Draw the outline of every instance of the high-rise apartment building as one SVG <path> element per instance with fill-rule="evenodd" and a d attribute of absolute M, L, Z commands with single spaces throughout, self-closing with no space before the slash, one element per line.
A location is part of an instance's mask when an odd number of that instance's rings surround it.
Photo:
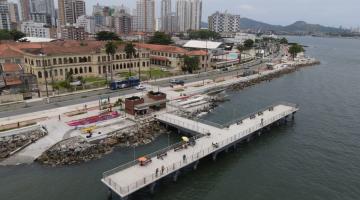
<path fill-rule="evenodd" d="M 202 0 L 190 0 L 191 6 L 191 30 L 199 30 L 201 28 L 202 12 Z"/>
<path fill-rule="evenodd" d="M 176 5 L 176 13 L 178 24 L 178 28 L 180 32 L 185 32 L 189 30 L 199 30 L 201 26 L 202 12 L 202 1 L 200 0 L 177 0 Z"/>
<path fill-rule="evenodd" d="M 19 13 L 18 4 L 11 2 L 9 2 L 9 11 L 10 21 L 12 25 L 13 28 L 17 28 L 17 27 L 20 22 L 20 18 Z"/>
<path fill-rule="evenodd" d="M 137 0 L 136 11 L 135 15 L 137 16 L 133 18 L 137 21 L 133 24 L 137 27 L 134 27 L 135 30 L 141 32 L 154 32 L 156 27 L 156 23 L 155 6 L 155 0 Z"/>
<path fill-rule="evenodd" d="M 31 12 L 30 8 L 31 10 L 30 5 L 30 0 L 19 0 L 21 9 L 21 15 L 22 21 L 26 21 L 30 20 L 30 13 Z"/>
<path fill-rule="evenodd" d="M 11 30 L 11 24 L 10 19 L 9 6 L 7 0 L 0 0 L 0 29 L 9 30 Z"/>
<path fill-rule="evenodd" d="M 171 5 L 172 0 L 162 0 L 161 3 L 161 19 L 160 17 L 161 23 L 160 30 L 166 32 L 168 32 L 169 28 L 170 25 L 171 27 L 171 21 L 168 20 L 172 18 L 169 18 L 170 14 L 171 16 L 172 10 L 172 3 Z"/>
<path fill-rule="evenodd" d="M 220 33 L 229 33 L 240 32 L 240 15 L 233 15 L 226 12 L 224 13 L 217 12 L 210 16 L 208 21 L 209 23 L 209 28 L 212 32 L 213 31 Z"/>
<path fill-rule="evenodd" d="M 78 17 L 83 16 L 81 15 L 86 15 L 86 11 L 85 2 L 84 0 L 58 0 L 58 7 L 59 19 L 59 23 L 60 25 L 75 24 Z"/>
<path fill-rule="evenodd" d="M 122 8 L 119 12 L 115 13 L 114 18 L 114 27 L 116 32 L 122 34 L 129 34 L 132 30 L 132 16 L 123 9 Z"/>
<path fill-rule="evenodd" d="M 32 21 L 40 23 L 46 23 L 46 24 L 55 26 L 57 17 L 55 10 L 54 0 L 20 0 L 22 8 L 23 20 L 24 21 L 32 20 Z"/>

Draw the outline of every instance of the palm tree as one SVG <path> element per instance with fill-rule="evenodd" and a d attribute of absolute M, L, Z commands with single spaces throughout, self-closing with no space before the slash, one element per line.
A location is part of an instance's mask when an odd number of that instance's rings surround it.
<path fill-rule="evenodd" d="M 117 47 L 115 43 L 111 41 L 110 40 L 107 44 L 106 42 L 105 49 L 107 55 L 109 55 L 107 56 L 111 58 L 111 62 L 112 61 L 115 54 L 117 50 Z M 111 83 L 113 80 L 113 66 L 110 65 L 111 77 Z M 110 60 L 109 61 L 111 64 Z"/>
<path fill-rule="evenodd" d="M 126 56 L 129 60 L 130 59 L 136 54 L 136 50 L 133 44 L 131 43 L 127 43 L 124 50 L 126 54 Z M 131 76 L 131 68 L 129 68 L 129 73 Z"/>

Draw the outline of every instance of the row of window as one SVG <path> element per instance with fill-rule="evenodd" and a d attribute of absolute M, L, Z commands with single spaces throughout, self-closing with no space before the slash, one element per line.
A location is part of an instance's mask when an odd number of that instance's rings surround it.
<path fill-rule="evenodd" d="M 179 54 L 171 53 L 164 52 L 166 53 L 163 52 L 153 51 L 150 53 L 153 55 L 161 56 L 170 57 L 176 58 L 180 57 Z"/>
<path fill-rule="evenodd" d="M 45 78 L 49 78 L 49 74 L 51 76 L 57 77 L 59 76 L 63 76 L 68 72 L 75 75 L 79 74 L 88 73 L 92 73 L 92 67 L 81 67 L 79 68 L 72 68 L 68 69 L 66 68 L 65 70 L 61 69 L 54 69 L 52 74 L 52 71 L 48 71 L 42 72 L 44 71 L 38 71 L 38 75 L 37 73 L 38 78 L 42 78 L 43 77 L 43 73 L 45 74 Z"/>

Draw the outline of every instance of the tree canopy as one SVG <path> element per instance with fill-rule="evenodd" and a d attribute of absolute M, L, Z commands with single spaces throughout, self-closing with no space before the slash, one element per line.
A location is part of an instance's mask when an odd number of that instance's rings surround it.
<path fill-rule="evenodd" d="M 114 55 L 116 53 L 117 49 L 117 47 L 115 43 L 111 41 L 110 41 L 106 43 L 105 48 L 106 54 L 110 55 Z"/>
<path fill-rule="evenodd" d="M 20 31 L 16 30 L 10 30 L 12 31 L 4 30 L 0 30 L 0 40 L 12 40 L 16 41 L 26 36 L 26 34 Z"/>
<path fill-rule="evenodd" d="M 96 35 L 96 40 L 101 41 L 116 40 L 121 40 L 119 36 L 116 33 L 107 31 L 99 31 L 101 32 L 97 32 Z"/>
<path fill-rule="evenodd" d="M 152 44 L 168 45 L 173 43 L 173 42 L 170 35 L 167 34 L 163 32 L 155 32 L 154 36 L 151 37 L 149 43 Z"/>
<path fill-rule="evenodd" d="M 296 43 L 294 44 L 289 48 L 289 52 L 294 59 L 297 55 L 297 54 L 305 51 L 303 47 L 303 46 L 300 45 Z"/>
<path fill-rule="evenodd" d="M 252 48 L 254 45 L 254 40 L 250 39 L 248 39 L 244 41 L 244 47 L 248 49 Z"/>
<path fill-rule="evenodd" d="M 191 39 L 199 39 L 204 40 L 215 39 L 213 40 L 219 39 L 221 38 L 220 34 L 213 31 L 207 30 L 199 30 L 195 31 L 190 31 L 188 32 L 190 40 Z"/>
<path fill-rule="evenodd" d="M 280 39 L 280 44 L 288 44 L 288 40 L 284 37 Z"/>
<path fill-rule="evenodd" d="M 199 64 L 200 60 L 199 57 L 193 56 L 185 56 L 184 59 L 184 66 L 182 67 L 182 71 L 185 72 L 192 73 L 197 70 L 199 69 Z"/>
<path fill-rule="evenodd" d="M 124 50 L 126 54 L 127 58 L 131 58 L 132 56 L 136 54 L 136 50 L 133 44 L 131 43 L 127 43 Z"/>

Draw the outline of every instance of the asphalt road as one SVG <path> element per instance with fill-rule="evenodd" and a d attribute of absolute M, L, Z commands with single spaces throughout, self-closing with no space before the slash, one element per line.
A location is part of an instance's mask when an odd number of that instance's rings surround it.
<path fill-rule="evenodd" d="M 26 107 L 22 108 L 9 108 L 6 110 L 0 112 L 0 117 L 6 117 L 35 112 L 39 111 L 44 110 L 52 109 L 66 106 L 80 104 L 89 102 L 99 100 L 99 96 L 105 96 L 114 97 L 131 94 L 138 92 L 134 88 L 130 89 L 119 90 L 113 91 L 109 89 L 106 89 L 94 91 L 90 91 L 86 93 L 76 94 L 68 96 L 68 99 L 58 102 L 49 103 L 45 103 L 41 101 L 28 103 Z M 214 79 L 220 77 L 241 74 L 244 70 L 245 67 L 249 67 L 255 70 L 262 62 L 262 60 L 258 60 L 251 63 L 244 64 L 240 67 L 234 67 L 234 69 L 227 71 L 217 71 L 217 70 L 206 72 L 200 73 L 199 75 L 190 77 L 186 77 L 182 80 L 186 83 L 196 82 L 208 79 Z M 156 87 L 156 86 L 163 87 L 170 86 L 169 80 L 163 80 L 161 81 L 154 82 L 150 84 Z"/>

